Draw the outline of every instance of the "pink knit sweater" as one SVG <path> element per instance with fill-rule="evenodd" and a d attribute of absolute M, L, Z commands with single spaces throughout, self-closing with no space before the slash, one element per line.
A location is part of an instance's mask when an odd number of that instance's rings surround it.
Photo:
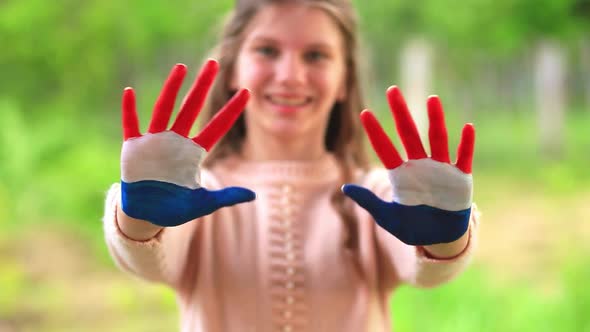
<path fill-rule="evenodd" d="M 287 162 L 283 161 L 256 163 L 229 158 L 202 172 L 203 187 L 214 189 L 235 185 L 250 188 L 257 193 L 256 201 L 218 210 L 210 215 L 177 227 L 165 229 L 152 239 L 140 242 L 129 239 L 119 229 L 115 216 L 120 197 L 119 185 L 115 184 L 109 191 L 104 219 L 106 239 L 110 252 L 119 267 L 144 279 L 167 284 L 175 289 L 180 307 L 182 331 L 191 332 L 303 331 L 376 332 L 391 330 L 388 300 L 394 289 L 404 283 L 420 287 L 435 286 L 451 279 L 466 266 L 473 248 L 476 223 L 472 217 L 469 245 L 459 256 L 448 260 L 438 260 L 427 258 L 421 248 L 406 245 L 379 227 L 363 209 L 357 206 L 355 212 L 358 218 L 358 253 L 344 247 L 347 229 L 330 202 L 332 193 L 341 186 L 335 160 L 329 156 L 315 162 Z M 385 199 L 391 199 L 391 188 L 385 170 L 374 170 L 358 181 Z"/>

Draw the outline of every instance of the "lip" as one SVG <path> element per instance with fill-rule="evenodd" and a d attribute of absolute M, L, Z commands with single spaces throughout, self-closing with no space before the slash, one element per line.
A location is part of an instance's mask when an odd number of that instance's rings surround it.
<path fill-rule="evenodd" d="M 291 94 L 267 94 L 264 98 L 266 102 L 270 105 L 272 109 L 284 114 L 289 114 L 298 112 L 304 109 L 311 104 L 312 98 L 308 96 L 299 95 Z"/>

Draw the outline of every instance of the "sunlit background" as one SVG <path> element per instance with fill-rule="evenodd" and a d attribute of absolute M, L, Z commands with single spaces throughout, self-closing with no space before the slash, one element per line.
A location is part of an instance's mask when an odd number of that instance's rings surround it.
<path fill-rule="evenodd" d="M 396 331 L 590 331 L 590 22 L 590 0 L 465 0 L 461 1 L 357 0 L 362 31 L 366 105 L 377 113 L 391 135 L 395 135 L 384 97 L 385 88 L 394 84 L 400 86 L 424 131 L 424 102 L 429 94 L 440 94 L 446 111 L 453 152 L 463 123 L 474 122 L 477 134 L 474 170 L 475 200 L 482 212 L 478 248 L 471 267 L 456 280 L 440 288 L 424 290 L 402 287 L 391 300 L 391 313 Z M 117 270 L 108 255 L 103 239 L 101 220 L 106 189 L 119 178 L 120 120 L 120 98 L 123 87 L 134 86 L 144 129 L 164 78 L 175 63 L 186 63 L 193 77 L 214 43 L 220 20 L 234 2 L 227 0 L 205 1 L 35 0 L 5 0 L 0 6 L 0 331 L 178 331 L 178 313 L 173 293 L 164 287 L 147 284 Z"/>

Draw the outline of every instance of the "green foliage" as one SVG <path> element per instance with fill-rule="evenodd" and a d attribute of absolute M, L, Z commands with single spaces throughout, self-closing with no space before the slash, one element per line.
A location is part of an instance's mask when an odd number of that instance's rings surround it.
<path fill-rule="evenodd" d="M 0 81 L 0 93 L 17 98 L 27 114 L 39 114 L 39 105 L 58 102 L 73 106 L 69 111 L 79 114 L 87 112 L 88 105 L 98 105 L 97 109 L 107 110 L 116 105 L 122 86 L 153 80 L 159 81 L 174 63 L 198 64 L 214 43 L 214 37 L 221 18 L 231 7 L 233 1 L 176 1 L 169 3 L 103 0 L 99 1 L 83 1 L 61 0 L 51 4 L 38 0 L 19 1 L 9 0 L 0 5 L 0 33 L 3 45 L 9 45 L 6 52 L 0 52 L 0 69 L 5 79 Z M 494 55 L 507 54 L 513 55 L 526 49 L 539 37 L 553 37 L 564 40 L 576 40 L 590 30 L 589 15 L 579 15 L 580 1 L 570 0 L 497 0 L 442 1 L 428 0 L 420 2 L 375 0 L 371 1 L 356 1 L 364 31 L 380 81 L 389 81 L 395 76 L 390 65 L 400 46 L 406 39 L 419 35 L 424 36 L 446 52 L 448 56 L 460 65 L 481 52 Z"/>
<path fill-rule="evenodd" d="M 575 50 L 581 38 L 587 37 L 590 26 L 589 6 L 580 5 L 584 0 L 479 0 L 457 1 L 424 0 L 419 2 L 406 0 L 404 1 L 356 1 L 361 20 L 361 25 L 369 50 L 364 52 L 370 55 L 374 68 L 378 68 L 377 80 L 388 84 L 398 76 L 396 70 L 391 64 L 396 62 L 400 49 L 407 40 L 418 37 L 429 41 L 435 48 L 440 66 L 450 65 L 453 71 L 465 72 L 484 61 L 499 61 L 512 60 L 527 53 L 541 39 L 551 39 L 559 41 L 565 46 Z M 449 76 L 445 74 L 445 84 L 449 84 Z"/>
<path fill-rule="evenodd" d="M 542 0 L 538 1 L 526 0 L 485 0 L 451 1 L 425 0 L 418 4 L 411 1 L 385 1 L 357 2 L 358 7 L 364 22 L 363 27 L 378 45 L 394 46 L 406 38 L 410 38 L 416 35 L 422 35 L 441 45 L 447 45 L 451 48 L 459 47 L 463 52 L 470 50 L 483 49 L 489 52 L 498 53 L 509 51 L 513 52 L 528 47 L 531 41 L 543 37 L 566 39 L 584 36 L 590 24 L 590 15 L 579 12 L 582 8 L 577 0 Z"/>
<path fill-rule="evenodd" d="M 36 107 L 47 103 L 64 101 L 76 107 L 73 111 L 79 114 L 85 112 L 88 105 L 111 106 L 122 89 L 117 84 L 136 82 L 160 74 L 159 70 L 167 70 L 176 62 L 182 61 L 190 63 L 200 62 L 200 57 L 212 44 L 213 29 L 223 12 L 229 8 L 231 1 L 174 1 L 175 4 L 139 1 L 61 1 L 50 3 L 37 0 L 25 1 L 6 1 L 2 3 L 0 13 L 0 33 L 3 37 L 3 45 L 10 45 L 10 51 L 0 53 L 0 68 L 5 78 L 0 84 L 0 91 L 21 100 L 27 113 L 37 113 Z"/>
<path fill-rule="evenodd" d="M 438 288 L 425 290 L 406 287 L 399 290 L 391 301 L 392 313 L 395 330 L 404 331 L 479 331 L 484 332 L 509 331 L 590 331 L 590 320 L 586 313 L 590 305 L 590 292 L 585 281 L 590 275 L 589 265 L 577 263 L 564 265 L 558 279 L 551 286 L 543 285 L 534 280 L 517 280 L 507 284 L 499 284 L 489 277 L 498 273 L 477 268 L 472 268 L 451 283 Z"/>
<path fill-rule="evenodd" d="M 110 330 L 133 331 L 166 330 L 177 324 L 174 297 L 169 291 L 117 279 L 124 277 L 100 274 L 114 269 L 104 246 L 100 221 L 106 189 L 119 178 L 120 120 L 120 95 L 123 87 L 132 85 L 138 93 L 138 107 L 144 130 L 163 79 L 174 63 L 185 62 L 193 74 L 214 43 L 219 20 L 234 2 L 229 0 L 154 2 L 138 1 L 8 0 L 0 3 L 0 73 L 0 114 L 2 121 L 0 136 L 0 327 L 7 316 L 18 322 L 46 324 L 35 330 L 64 331 L 64 326 L 72 326 L 72 330 Z M 413 1 L 356 0 L 372 68 L 378 69 L 371 81 L 378 87 L 375 109 L 394 138 L 393 124 L 386 110 L 381 86 L 395 82 L 398 51 L 405 41 L 416 36 L 424 37 L 436 46 L 439 77 L 435 77 L 436 91 L 444 96 L 452 152 L 464 121 L 475 122 L 477 133 L 475 165 L 476 195 L 488 201 L 513 188 L 534 184 L 552 198 L 568 199 L 587 189 L 590 179 L 588 164 L 590 118 L 587 111 L 572 108 L 567 115 L 565 151 L 559 159 L 547 160 L 539 153 L 535 117 L 526 89 L 517 90 L 527 102 L 516 110 L 501 106 L 503 95 L 489 91 L 488 79 L 470 76 L 470 68 L 483 63 L 506 66 L 508 72 L 522 69 L 521 59 L 538 39 L 550 37 L 570 46 L 590 30 L 587 0 L 526 0 Z M 483 269 L 475 268 L 448 286 L 428 292 L 403 288 L 393 302 L 393 318 L 399 331 L 590 331 L 590 324 L 585 314 L 590 306 L 590 293 L 584 282 L 590 277 L 587 260 L 575 256 L 570 264 L 559 267 L 559 296 L 547 297 L 524 284 L 495 286 Z M 50 257 L 37 248 L 38 240 L 24 243 L 23 229 L 52 229 L 61 234 L 67 246 L 78 244 L 87 249 L 79 254 L 92 268 L 60 274 L 63 267 L 56 259 L 56 275 L 31 271 Z M 488 98 L 494 107 L 470 111 L 464 104 L 464 95 L 476 100 Z M 30 264 L 28 255 L 15 256 L 14 252 L 29 249 L 43 256 Z M 101 315 L 92 315 L 85 291 L 99 293 L 91 308 Z M 71 311 L 80 310 L 80 322 L 71 322 Z M 104 316 L 118 317 L 106 327 Z"/>

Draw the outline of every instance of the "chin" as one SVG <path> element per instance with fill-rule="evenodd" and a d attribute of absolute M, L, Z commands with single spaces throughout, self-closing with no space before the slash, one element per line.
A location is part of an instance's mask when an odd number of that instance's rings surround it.
<path fill-rule="evenodd" d="M 293 135 L 301 131 L 302 127 L 300 122 L 297 117 L 278 117 L 274 117 L 265 123 L 264 128 L 270 132 L 274 135 L 280 135 L 278 136 L 289 135 Z"/>
<path fill-rule="evenodd" d="M 296 126 L 276 126 L 270 130 L 272 136 L 282 139 L 291 139 L 296 138 L 301 135 L 300 129 L 295 127 Z"/>

